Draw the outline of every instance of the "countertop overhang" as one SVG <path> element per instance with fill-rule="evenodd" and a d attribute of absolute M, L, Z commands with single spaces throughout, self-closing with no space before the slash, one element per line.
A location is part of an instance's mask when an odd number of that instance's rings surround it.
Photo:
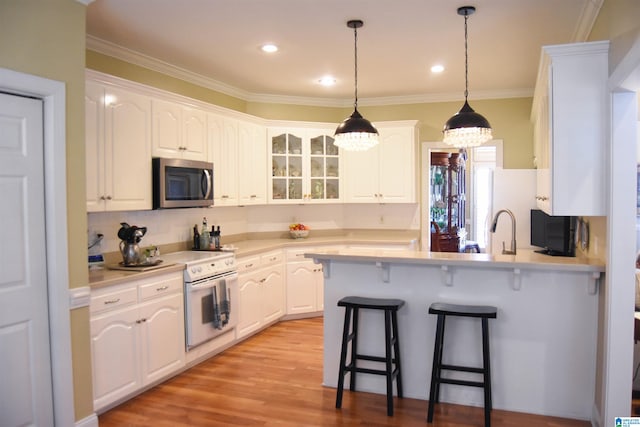
<path fill-rule="evenodd" d="M 543 255 L 529 249 L 519 249 L 516 255 L 499 255 L 480 253 L 457 253 L 399 250 L 374 250 L 345 248 L 336 250 L 318 251 L 305 253 L 305 257 L 312 258 L 317 262 L 338 261 L 370 263 L 405 264 L 478 268 L 501 269 L 521 269 L 567 271 L 600 273 L 605 271 L 605 265 L 601 260 L 582 257 L 564 257 Z"/>

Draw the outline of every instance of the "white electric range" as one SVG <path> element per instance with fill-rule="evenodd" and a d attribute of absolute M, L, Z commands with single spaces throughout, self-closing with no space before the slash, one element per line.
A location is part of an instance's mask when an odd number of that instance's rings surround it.
<path fill-rule="evenodd" d="M 166 263 L 182 263 L 186 265 L 184 272 L 185 327 L 186 333 L 186 347 L 187 351 L 235 328 L 238 317 L 238 299 L 236 259 L 233 252 L 215 251 L 183 251 L 168 254 L 161 256 Z"/>

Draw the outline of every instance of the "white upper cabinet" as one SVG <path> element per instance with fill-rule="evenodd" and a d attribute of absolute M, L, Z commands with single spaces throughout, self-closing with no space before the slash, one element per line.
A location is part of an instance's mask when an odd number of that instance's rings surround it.
<path fill-rule="evenodd" d="M 214 206 L 236 206 L 287 203 L 303 204 L 352 203 L 416 203 L 416 162 L 417 130 L 415 121 L 379 122 L 380 144 L 366 152 L 344 152 L 333 144 L 334 124 L 325 123 L 276 121 L 265 122 L 261 119 L 141 85 L 89 70 L 87 75 L 85 103 L 86 139 L 87 212 L 152 209 L 152 157 L 177 158 L 212 162 L 214 171 Z"/>
<path fill-rule="evenodd" d="M 85 112 L 86 122 L 85 129 L 87 188 L 87 212 L 152 209 L 151 144 L 151 102 L 149 98 L 126 90 L 95 82 L 87 82 L 85 94 Z"/>
<path fill-rule="evenodd" d="M 266 204 L 267 161 L 266 128 L 259 124 L 211 113 L 208 116 L 208 142 L 211 152 L 210 160 L 214 165 L 214 205 L 221 206 L 231 206 L 257 204 Z"/>
<path fill-rule="evenodd" d="M 238 124 L 236 120 L 219 115 L 210 113 L 207 118 L 208 128 L 208 145 L 211 151 L 210 159 L 213 163 L 214 175 L 214 206 L 233 206 L 238 205 Z"/>
<path fill-rule="evenodd" d="M 343 155 L 345 166 L 345 201 L 349 203 L 416 203 L 416 157 L 417 137 L 416 122 L 397 122 L 377 127 L 380 134 L 380 143 L 367 151 L 344 151 Z"/>
<path fill-rule="evenodd" d="M 153 119 L 152 124 L 152 136 L 153 148 L 152 153 L 154 157 L 179 158 L 203 161 L 207 161 L 207 119 L 205 111 L 193 108 L 169 101 L 158 99 L 153 99 L 152 104 Z"/>
<path fill-rule="evenodd" d="M 550 215 L 587 216 L 606 216 L 606 188 L 605 184 L 607 127 L 609 106 L 607 85 L 608 75 L 608 42 L 604 41 L 543 47 L 532 110 L 535 159 L 537 170 L 537 190 L 536 199 L 538 207 Z"/>
<path fill-rule="evenodd" d="M 325 128 L 317 128 L 272 127 L 268 131 L 270 167 L 269 203 L 322 203 L 342 201 L 342 161 L 339 149 L 333 143 L 333 129 Z"/>
<path fill-rule="evenodd" d="M 267 204 L 267 182 L 268 178 L 267 165 L 267 151 L 266 128 L 260 125 L 248 122 L 238 122 L 238 202 L 240 205 L 263 204 Z"/>

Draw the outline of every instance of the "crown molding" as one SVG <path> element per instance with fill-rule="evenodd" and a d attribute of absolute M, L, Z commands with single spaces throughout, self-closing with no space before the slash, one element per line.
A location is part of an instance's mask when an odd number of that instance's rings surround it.
<path fill-rule="evenodd" d="M 249 102 L 283 104 L 326 107 L 345 108 L 353 105 L 353 99 L 321 98 L 277 95 L 252 93 L 190 71 L 98 38 L 87 35 L 86 47 L 90 50 L 109 56 L 203 87 Z M 359 106 L 378 106 L 460 101 L 464 99 L 461 92 L 450 93 L 420 94 L 414 95 L 362 98 L 358 100 Z M 489 91 L 474 91 L 474 99 L 496 99 L 529 97 L 533 96 L 533 88 L 523 88 L 525 89 Z"/>
<path fill-rule="evenodd" d="M 401 96 L 381 97 L 358 99 L 358 106 L 377 106 L 392 105 L 415 104 L 427 103 L 464 101 L 464 97 L 462 93 L 458 91 L 457 92 L 424 94 Z M 469 101 L 478 100 L 514 98 L 533 97 L 533 88 L 523 88 L 521 89 L 481 91 L 473 91 L 473 97 L 469 97 Z"/>
<path fill-rule="evenodd" d="M 244 100 L 247 100 L 250 95 L 249 92 L 236 88 L 219 81 L 204 76 L 132 50 L 98 38 L 87 34 L 86 45 L 88 49 L 155 71 L 210 89 Z"/>
<path fill-rule="evenodd" d="M 583 42 L 587 40 L 603 4 L 605 0 L 590 0 L 585 4 L 575 29 L 571 40 L 574 42 Z"/>

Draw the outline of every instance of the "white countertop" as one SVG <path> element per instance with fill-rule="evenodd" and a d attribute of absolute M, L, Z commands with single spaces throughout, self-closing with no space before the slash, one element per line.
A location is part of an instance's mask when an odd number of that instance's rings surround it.
<path fill-rule="evenodd" d="M 379 262 L 393 264 L 411 264 L 470 267 L 479 268 L 524 269 L 555 270 L 586 272 L 605 272 L 605 264 L 600 260 L 581 257 L 564 257 L 543 255 L 527 249 L 518 249 L 517 255 L 503 255 L 415 251 L 395 250 L 379 250 L 351 249 L 347 248 L 337 250 L 317 251 L 306 253 L 305 257 L 319 260 L 361 262 Z"/>
<path fill-rule="evenodd" d="M 369 233 L 351 233 L 346 235 L 324 236 L 311 236 L 307 238 L 297 239 L 253 239 L 234 242 L 230 244 L 235 247 L 235 252 L 237 257 L 252 255 L 271 250 L 283 249 L 312 246 L 341 245 L 418 245 L 418 239 L 410 233 L 381 234 Z"/>
<path fill-rule="evenodd" d="M 139 271 L 113 270 L 108 268 L 94 269 L 89 270 L 89 284 L 90 288 L 95 289 L 102 287 L 125 283 L 131 280 L 144 279 L 152 276 L 174 272 L 181 272 L 185 269 L 185 264 L 176 263 L 164 265 L 162 267 L 145 271 Z"/>
<path fill-rule="evenodd" d="M 250 256 L 273 250 L 301 247 L 319 247 L 331 245 L 417 245 L 417 239 L 415 230 L 410 232 L 399 232 L 377 233 L 369 232 L 351 233 L 329 236 L 316 236 L 312 233 L 310 237 L 301 239 L 282 238 L 264 239 L 250 239 L 231 242 L 228 246 L 232 247 L 236 257 Z M 173 259 L 170 253 L 159 257 L 169 261 L 166 266 L 152 270 L 142 272 L 132 271 L 110 270 L 106 268 L 89 271 L 89 287 L 96 288 L 121 283 L 131 280 L 176 271 L 184 270 L 185 266 L 180 260 Z M 206 257 L 207 251 L 193 252 L 202 257 Z"/>

